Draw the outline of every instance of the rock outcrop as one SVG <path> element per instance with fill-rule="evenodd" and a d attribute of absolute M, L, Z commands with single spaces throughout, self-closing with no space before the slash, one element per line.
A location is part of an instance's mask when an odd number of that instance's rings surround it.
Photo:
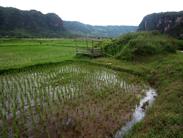
<path fill-rule="evenodd" d="M 169 12 L 159 13 L 155 13 L 145 16 L 139 26 L 138 30 L 141 31 L 148 31 L 157 30 L 163 33 L 166 33 L 171 35 L 177 38 L 183 39 L 183 11 L 179 12 Z"/>

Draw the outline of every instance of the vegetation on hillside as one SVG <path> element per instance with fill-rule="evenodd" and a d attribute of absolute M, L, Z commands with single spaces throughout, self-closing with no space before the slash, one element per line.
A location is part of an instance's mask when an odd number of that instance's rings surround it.
<path fill-rule="evenodd" d="M 178 46 L 180 47 L 181 43 L 182 42 L 178 42 L 177 40 L 165 35 L 163 35 L 158 32 L 139 32 L 135 33 L 129 33 L 120 37 L 120 38 L 109 41 L 103 45 L 104 50 L 107 55 L 110 55 L 115 57 L 119 59 L 130 60 L 134 60 L 134 61 L 148 57 L 155 55 L 162 54 L 171 53 L 175 53 Z"/>
<path fill-rule="evenodd" d="M 64 21 L 64 28 L 72 34 L 79 35 L 77 36 L 94 37 L 117 37 L 123 34 L 130 32 L 134 32 L 138 29 L 137 28 L 136 26 L 121 26 L 123 25 L 119 26 L 95 26 L 84 24 L 79 22 L 69 21 Z"/>
<path fill-rule="evenodd" d="M 20 10 L 15 8 L 8 8 L 0 7 L 0 37 L 54 37 L 65 36 L 67 33 L 63 27 L 63 22 L 61 18 L 57 15 L 53 13 L 43 14 L 40 12 L 35 10 L 25 11 Z"/>
<path fill-rule="evenodd" d="M 3 7 L 0 6 L 0 37 L 13 37 L 22 38 L 26 37 L 27 38 L 32 37 L 36 38 L 37 37 L 44 37 L 48 38 L 59 37 L 114 37 L 119 36 L 124 33 L 136 31 L 137 27 L 135 26 L 96 26 L 88 25 L 77 22 L 68 21 L 64 21 L 57 15 L 53 13 L 44 14 L 36 10 L 24 11 L 15 8 L 5 7 L 7 8 Z"/>

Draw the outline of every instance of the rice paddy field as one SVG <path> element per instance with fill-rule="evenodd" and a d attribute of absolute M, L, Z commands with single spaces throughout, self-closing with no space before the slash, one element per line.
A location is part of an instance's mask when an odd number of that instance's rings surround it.
<path fill-rule="evenodd" d="M 0 136 L 3 137 L 64 137 L 108 137 L 112 136 L 120 126 L 130 119 L 131 115 L 136 105 L 148 87 L 139 79 L 134 76 L 109 69 L 84 63 L 66 63 L 64 64 L 58 64 L 46 66 L 40 66 L 24 70 L 15 71 L 1 74 L 0 77 L 0 120 Z"/>
<path fill-rule="evenodd" d="M 140 99 L 144 94 L 148 87 L 142 80 L 135 76 L 104 67 L 88 63 L 78 61 L 74 61 L 76 48 L 90 47 L 94 44 L 92 40 L 72 39 L 0 39 L 0 115 L 0 137 L 10 138 L 19 137 L 49 137 L 53 138 L 58 137 L 64 137 L 68 138 L 79 137 L 85 137 L 89 138 L 100 137 L 109 137 L 114 136 L 115 132 L 127 121 L 131 118 L 133 112 Z"/>
<path fill-rule="evenodd" d="M 155 103 L 148 110 L 144 110 L 143 113 L 147 111 L 145 118 L 134 126 L 124 137 L 163 137 L 182 137 L 182 85 L 182 60 L 183 56 L 181 52 L 174 53 L 176 54 L 154 56 L 135 63 L 134 62 L 122 61 L 106 57 L 95 59 L 83 59 L 75 57 L 76 48 L 91 47 L 93 42 L 80 39 L 75 40 L 73 39 L 0 39 L 0 137 L 5 138 L 23 138 L 27 137 L 34 138 L 108 138 L 115 137 L 118 131 L 132 121 L 137 107 L 141 106 L 145 109 L 143 105 L 139 104 L 142 99 L 144 99 L 145 94 L 150 88 L 149 84 L 157 89 L 157 97 Z M 149 103 L 145 102 L 146 106 Z"/>
<path fill-rule="evenodd" d="M 37 64 L 41 64 L 53 62 L 58 62 L 66 60 L 72 60 L 75 55 L 76 48 L 89 47 L 95 42 L 95 40 L 75 39 L 6 39 L 1 38 L 0 41 L 0 70 L 2 70 L 12 68 L 17 68 L 34 65 Z"/>

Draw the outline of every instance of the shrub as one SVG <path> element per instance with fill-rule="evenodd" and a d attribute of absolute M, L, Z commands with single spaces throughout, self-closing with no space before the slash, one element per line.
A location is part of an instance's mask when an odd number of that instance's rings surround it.
<path fill-rule="evenodd" d="M 182 51 L 183 49 L 183 40 L 177 40 L 176 42 L 177 44 L 177 48 L 176 46 L 177 49 Z"/>
<path fill-rule="evenodd" d="M 176 49 L 177 41 L 169 36 L 163 35 L 157 32 L 139 32 L 135 33 L 130 33 L 123 36 L 117 39 L 112 41 L 106 45 L 105 44 L 104 50 L 106 53 L 114 56 L 119 59 L 132 60 L 137 60 L 140 58 L 142 58 L 158 54 L 173 53 L 177 52 L 176 51 Z"/>

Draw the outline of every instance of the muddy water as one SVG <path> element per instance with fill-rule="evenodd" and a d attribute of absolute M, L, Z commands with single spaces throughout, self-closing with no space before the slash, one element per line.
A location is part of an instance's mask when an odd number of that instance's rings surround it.
<path fill-rule="evenodd" d="M 126 123 L 126 125 L 121 127 L 120 130 L 118 130 L 114 137 L 115 138 L 122 138 L 127 132 L 128 131 L 138 122 L 142 120 L 145 116 L 145 111 L 147 107 L 151 106 L 155 99 L 155 98 L 157 95 L 156 91 L 154 89 L 150 88 L 146 93 L 145 97 L 144 97 L 140 100 L 140 104 L 138 105 L 137 106 L 133 114 L 132 119 L 131 121 L 130 119 L 130 121 Z"/>

